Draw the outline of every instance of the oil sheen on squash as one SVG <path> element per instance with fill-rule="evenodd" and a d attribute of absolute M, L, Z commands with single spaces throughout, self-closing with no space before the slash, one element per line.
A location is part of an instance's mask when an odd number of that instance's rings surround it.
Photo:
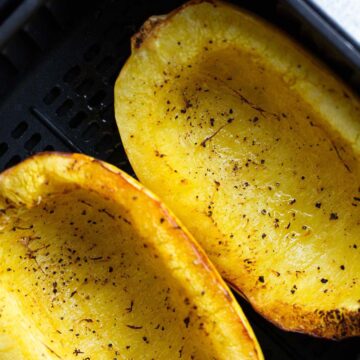
<path fill-rule="evenodd" d="M 147 24 L 134 40 L 132 54 L 119 76 L 115 90 L 117 122 L 125 148 L 135 171 L 140 180 L 163 199 L 183 222 L 202 245 L 225 279 L 248 299 L 260 313 L 283 328 L 333 338 L 360 335 L 360 165 L 359 148 L 360 120 L 359 101 L 342 84 L 294 44 L 268 25 L 230 6 L 215 2 L 193 2 L 164 18 Z"/>
<path fill-rule="evenodd" d="M 174 358 L 195 359 L 262 359 L 261 352 L 249 324 L 227 288 L 199 248 L 160 202 L 135 182 L 114 168 L 84 156 L 42 154 L 0 175 L 1 213 L 0 278 L 0 359 L 170 359 Z"/>

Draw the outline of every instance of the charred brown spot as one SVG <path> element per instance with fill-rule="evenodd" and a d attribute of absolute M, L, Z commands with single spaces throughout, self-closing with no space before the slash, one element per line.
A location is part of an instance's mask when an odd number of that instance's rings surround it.
<path fill-rule="evenodd" d="M 332 220 L 337 220 L 339 218 L 337 213 L 333 213 L 335 212 L 331 213 L 329 219 Z"/>
<path fill-rule="evenodd" d="M 188 317 L 184 318 L 184 320 L 183 321 L 187 329 L 189 327 L 190 319 L 189 315 Z"/>

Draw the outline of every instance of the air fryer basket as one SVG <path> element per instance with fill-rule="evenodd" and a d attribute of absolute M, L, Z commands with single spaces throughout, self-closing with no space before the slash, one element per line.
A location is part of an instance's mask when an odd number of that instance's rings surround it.
<path fill-rule="evenodd" d="M 10 167 L 31 154 L 42 151 L 53 151 L 82 152 L 112 163 L 133 175 L 131 167 L 127 159 L 119 137 L 113 114 L 113 88 L 115 80 L 130 51 L 130 37 L 150 15 L 165 13 L 180 5 L 183 1 L 109 0 L 98 1 L 94 0 L 4 0 L 0 5 L 0 170 Z M 360 56 L 356 46 L 343 51 L 344 41 L 350 41 L 334 28 L 314 9 L 294 0 L 242 0 L 234 2 L 280 26 L 323 60 L 357 92 L 360 88 L 359 68 Z M 329 360 L 333 359 L 360 360 L 360 348 L 359 339 L 350 339 L 339 342 L 316 339 L 304 335 L 284 332 L 263 319 L 242 299 L 238 298 L 258 338 L 266 359 L 316 359 Z M 329 37 L 328 26 L 337 34 Z"/>

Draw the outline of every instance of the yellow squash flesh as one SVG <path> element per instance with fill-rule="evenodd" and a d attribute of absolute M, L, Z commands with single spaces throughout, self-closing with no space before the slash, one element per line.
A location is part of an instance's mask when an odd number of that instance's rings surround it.
<path fill-rule="evenodd" d="M 244 315 L 211 263 L 189 234 L 158 199 L 134 180 L 116 168 L 83 155 L 45 154 L 31 158 L 0 175 L 0 358 L 9 360 L 54 359 L 211 359 L 264 359 L 255 337 Z"/>
<path fill-rule="evenodd" d="M 197 1 L 188 3 L 168 16 L 150 19 L 133 39 L 131 56 L 120 73 L 115 89 L 116 119 L 127 154 L 139 179 L 164 200 L 198 240 L 228 283 L 244 295 L 261 314 L 282 328 L 330 338 L 339 338 L 360 335 L 360 117 L 359 100 L 338 80 L 294 43 L 269 25 L 237 8 L 218 2 Z"/>

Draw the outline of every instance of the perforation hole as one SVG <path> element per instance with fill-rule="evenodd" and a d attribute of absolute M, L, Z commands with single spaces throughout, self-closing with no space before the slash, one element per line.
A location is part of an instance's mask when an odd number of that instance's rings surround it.
<path fill-rule="evenodd" d="M 49 10 L 53 14 L 54 18 L 62 29 L 67 29 L 77 23 L 84 12 L 83 1 L 70 1 L 68 0 L 64 1 L 60 1 L 54 0 L 52 1 L 45 1 L 45 5 Z M 91 8 L 90 3 L 88 8 Z M 71 9 L 71 11 L 68 10 Z"/>
<path fill-rule="evenodd" d="M 19 123 L 16 127 L 12 132 L 11 135 L 14 139 L 18 139 L 19 138 L 25 133 L 28 128 L 28 124 L 27 123 L 23 121 L 24 122 Z"/>
<path fill-rule="evenodd" d="M 10 83 L 14 79 L 16 74 L 17 74 L 17 70 L 14 64 L 6 57 L 2 54 L 0 52 L 0 95 L 4 94 L 8 91 Z"/>
<path fill-rule="evenodd" d="M 102 17 L 103 13 L 103 10 L 100 9 L 96 11 L 94 15 L 94 17 L 97 21 L 98 20 Z"/>
<path fill-rule="evenodd" d="M 100 50 L 101 49 L 99 44 L 95 44 L 91 46 L 90 46 L 86 52 L 84 54 L 84 58 L 86 61 L 90 61 L 92 60 L 99 54 Z"/>
<path fill-rule="evenodd" d="M 8 147 L 7 143 L 4 142 L 0 144 L 0 157 L 1 157 L 5 154 L 8 149 Z"/>
<path fill-rule="evenodd" d="M 24 29 L 35 42 L 43 49 L 47 49 L 58 40 L 61 35 L 61 29 L 59 25 L 51 12 L 45 7 L 40 7 L 33 15 L 30 21 L 25 25 Z M 46 29 L 46 31 L 43 30 Z"/>
<path fill-rule="evenodd" d="M 64 82 L 69 83 L 71 83 L 80 75 L 81 71 L 80 67 L 77 65 L 67 71 L 63 77 Z"/>
<path fill-rule="evenodd" d="M 114 63 L 114 59 L 110 56 L 108 56 L 103 59 L 102 60 L 96 67 L 97 71 L 101 72 L 100 73 L 104 72 L 110 68 L 113 64 Z"/>
<path fill-rule="evenodd" d="M 76 88 L 76 92 L 81 95 L 86 95 L 93 85 L 94 84 L 94 80 L 89 78 L 84 80 L 83 80 L 81 84 Z"/>
<path fill-rule="evenodd" d="M 43 151 L 53 151 L 56 149 L 51 145 L 46 145 L 48 146 L 44 147 Z"/>
<path fill-rule="evenodd" d="M 64 116 L 69 113 L 74 104 L 72 100 L 71 99 L 67 99 L 57 108 L 56 113 L 59 116 Z"/>
<path fill-rule="evenodd" d="M 110 134 L 105 134 L 101 139 L 95 146 L 95 151 L 99 153 L 101 153 L 112 148 L 114 139 L 113 138 Z"/>
<path fill-rule="evenodd" d="M 87 114 L 84 112 L 78 112 L 69 122 L 69 127 L 74 129 L 80 126 L 87 117 Z"/>
<path fill-rule="evenodd" d="M 24 147 L 26 150 L 31 151 L 41 140 L 41 135 L 39 133 L 35 133 L 25 142 Z"/>
<path fill-rule="evenodd" d="M 116 145 L 113 151 L 107 156 L 106 160 L 110 163 L 118 166 L 129 174 L 134 176 L 134 173 L 132 168 L 131 167 L 130 163 L 129 163 L 125 154 L 125 151 L 121 143 L 117 145 Z"/>
<path fill-rule="evenodd" d="M 28 68 L 40 53 L 40 48 L 29 35 L 22 30 L 20 30 L 12 37 L 10 42 L 7 42 L 3 50 L 4 54 L 10 59 L 17 69 L 23 71 Z"/>
<path fill-rule="evenodd" d="M 93 108 L 96 107 L 100 107 L 104 105 L 103 102 L 106 96 L 106 92 L 103 90 L 99 90 L 101 91 L 96 92 L 94 96 L 89 100 L 88 105 Z"/>
<path fill-rule="evenodd" d="M 61 89 L 57 86 L 55 86 L 46 94 L 43 100 L 46 105 L 50 105 L 51 104 L 58 98 L 61 93 Z"/>
<path fill-rule="evenodd" d="M 117 165 L 123 160 L 121 154 L 118 152 L 116 148 L 107 156 L 106 161 L 115 165 Z"/>
<path fill-rule="evenodd" d="M 98 124 L 94 122 L 93 122 L 86 128 L 82 135 L 84 139 L 84 141 L 88 141 L 97 135 L 98 132 L 100 128 Z"/>
<path fill-rule="evenodd" d="M 13 156 L 5 165 L 5 168 L 8 168 L 13 166 L 17 164 L 21 161 L 21 157 L 18 155 Z"/>

